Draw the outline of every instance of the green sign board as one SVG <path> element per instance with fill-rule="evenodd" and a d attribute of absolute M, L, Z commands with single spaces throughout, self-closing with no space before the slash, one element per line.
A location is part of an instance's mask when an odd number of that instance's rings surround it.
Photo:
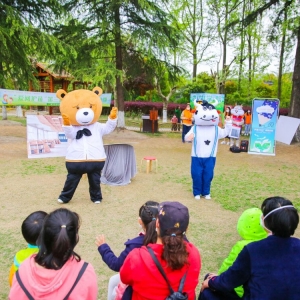
<path fill-rule="evenodd" d="M 60 106 L 60 100 L 57 98 L 55 93 L 41 92 L 34 92 L 14 90 L 0 89 L 0 97 L 2 105 L 11 106 Z M 102 102 L 103 107 L 110 107 L 112 97 L 111 93 L 101 94 L 100 98 Z"/>

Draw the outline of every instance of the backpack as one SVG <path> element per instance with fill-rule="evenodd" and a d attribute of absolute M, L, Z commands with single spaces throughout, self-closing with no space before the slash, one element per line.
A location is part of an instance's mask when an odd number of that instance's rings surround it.
<path fill-rule="evenodd" d="M 229 150 L 234 153 L 240 153 L 241 151 L 240 147 L 238 147 L 234 145 L 232 146 L 231 146 Z"/>
<path fill-rule="evenodd" d="M 240 146 L 241 152 L 248 152 L 248 142 L 249 144 L 248 140 L 242 140 Z"/>
<path fill-rule="evenodd" d="M 86 262 L 84 262 L 73 285 L 66 296 L 62 299 L 64 300 L 68 300 L 69 297 L 75 287 L 81 278 L 86 269 L 88 265 L 88 263 Z M 21 279 L 19 274 L 19 270 L 14 274 L 16 274 L 16 278 L 21 288 L 24 292 L 28 298 L 30 300 L 35 300 L 26 288 L 23 283 Z"/>
<path fill-rule="evenodd" d="M 183 288 L 185 281 L 187 273 L 187 270 L 186 272 L 180 281 L 180 283 L 178 291 L 176 292 L 173 290 L 165 273 L 162 268 L 162 267 L 154 253 L 152 249 L 153 248 L 147 247 L 148 251 L 150 254 L 160 272 L 166 281 L 168 285 L 169 291 L 170 289 L 170 295 L 164 300 L 186 300 L 188 299 L 188 295 L 186 293 L 182 293 Z"/>

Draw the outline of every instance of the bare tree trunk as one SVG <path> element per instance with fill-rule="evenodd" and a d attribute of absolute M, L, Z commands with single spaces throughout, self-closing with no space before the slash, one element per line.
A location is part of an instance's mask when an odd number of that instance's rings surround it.
<path fill-rule="evenodd" d="M 286 38 L 286 30 L 287 14 L 287 10 L 285 10 L 284 13 L 284 21 L 282 27 L 282 37 L 281 41 L 280 58 L 279 64 L 278 81 L 278 88 L 277 95 L 278 99 L 281 99 L 282 83 L 283 66 L 284 62 L 284 57 Z"/>
<path fill-rule="evenodd" d="M 239 63 L 238 82 L 238 92 L 242 91 L 241 90 L 241 82 L 243 74 L 243 67 L 244 57 L 245 39 L 245 29 L 243 23 L 240 25 L 242 26 L 240 32 L 241 30 L 240 37 L 240 46 Z M 243 2 L 242 15 L 242 19 L 244 19 L 246 5 L 245 4 L 245 0 Z"/>
<path fill-rule="evenodd" d="M 290 105 L 289 116 L 297 118 L 300 118 L 300 26 L 298 27 L 297 38 L 297 45 L 296 52 L 294 69 L 293 76 L 293 81 L 291 99 Z M 295 135 L 294 140 L 298 142 L 300 142 L 300 129 L 298 126 L 298 129 Z"/>
<path fill-rule="evenodd" d="M 174 93 L 175 92 L 177 87 L 175 86 L 171 88 L 169 94 L 167 96 L 163 95 L 161 89 L 159 81 L 159 78 L 156 78 L 156 82 L 157 90 L 159 95 L 163 100 L 163 123 L 166 123 L 167 121 L 167 109 L 170 98 Z"/>
<path fill-rule="evenodd" d="M 3 105 L 2 108 L 2 120 L 7 120 L 7 109 L 5 105 Z"/>
<path fill-rule="evenodd" d="M 7 110 L 5 105 L 2 105 L 2 120 L 7 120 Z M 5 88 L 4 78 L 2 75 L 0 78 L 1 82 L 0 83 L 0 88 L 4 88 L 3 89 Z M 3 67 L 1 62 L 0 65 L 0 73 L 3 74 Z"/>
<path fill-rule="evenodd" d="M 120 128 L 124 128 L 125 126 L 124 102 L 124 97 L 121 76 L 123 68 L 122 56 L 121 37 L 120 17 L 120 13 L 119 8 L 118 6 L 115 11 L 115 21 L 116 27 L 115 38 L 116 42 L 115 46 L 116 60 L 116 68 L 118 73 L 116 76 L 116 95 L 119 114 L 118 112 L 118 123 L 117 127 Z"/>

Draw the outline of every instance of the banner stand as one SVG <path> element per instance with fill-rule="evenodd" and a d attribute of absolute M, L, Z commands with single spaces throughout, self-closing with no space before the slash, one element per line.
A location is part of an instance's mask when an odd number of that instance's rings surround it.
<path fill-rule="evenodd" d="M 275 156 L 275 149 L 276 141 L 275 143 L 276 125 L 278 120 L 279 108 L 279 99 L 267 99 L 255 98 L 252 102 L 252 115 L 251 134 L 249 140 L 249 144 L 248 153 L 251 154 L 268 155 Z"/>

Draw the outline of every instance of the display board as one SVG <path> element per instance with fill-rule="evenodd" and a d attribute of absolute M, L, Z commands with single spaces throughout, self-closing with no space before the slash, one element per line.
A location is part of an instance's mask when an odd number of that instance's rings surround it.
<path fill-rule="evenodd" d="M 286 116 L 280 116 L 278 120 L 277 125 L 275 139 L 277 141 L 290 145 L 294 136 L 296 131 L 300 125 L 300 119 Z"/>
<path fill-rule="evenodd" d="M 271 155 L 275 155 L 275 140 L 276 126 L 278 118 L 279 106 L 279 99 L 265 99 L 255 98 L 252 102 L 252 116 L 251 133 L 249 141 L 249 148 L 248 153 L 250 154 Z"/>

